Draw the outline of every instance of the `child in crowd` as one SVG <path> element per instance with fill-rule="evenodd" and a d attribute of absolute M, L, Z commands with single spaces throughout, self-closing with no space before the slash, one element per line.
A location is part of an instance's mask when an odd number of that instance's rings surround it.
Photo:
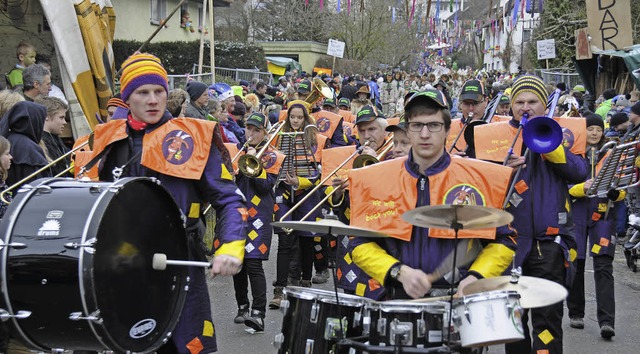
<path fill-rule="evenodd" d="M 69 148 L 65 145 L 60 136 L 64 131 L 66 124 L 66 114 L 68 107 L 61 99 L 54 97 L 40 97 L 35 102 L 46 107 L 47 113 L 44 124 L 44 130 L 42 135 L 42 139 L 40 144 L 44 151 L 48 162 L 51 162 L 59 158 L 68 152 Z M 68 172 L 64 174 L 64 170 L 68 170 L 71 163 L 71 159 L 68 155 L 66 158 L 51 166 L 51 171 L 54 177 L 61 173 L 64 176 L 71 176 Z"/>
<path fill-rule="evenodd" d="M 22 40 L 16 47 L 16 55 L 18 62 L 14 68 L 10 72 L 6 74 L 7 87 L 11 89 L 15 90 L 23 86 L 23 80 L 22 71 L 27 67 L 36 63 L 36 48 L 31 44 Z"/>

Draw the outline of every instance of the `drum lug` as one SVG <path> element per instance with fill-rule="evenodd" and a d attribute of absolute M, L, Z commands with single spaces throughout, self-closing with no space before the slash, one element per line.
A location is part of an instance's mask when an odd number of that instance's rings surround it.
<path fill-rule="evenodd" d="M 469 309 L 465 307 L 464 315 L 467 320 L 470 325 L 471 323 L 471 321 Z"/>
<path fill-rule="evenodd" d="M 30 311 L 22 310 L 18 311 L 15 315 L 12 315 L 7 311 L 3 309 L 0 309 L 0 320 L 5 321 L 6 321 L 11 318 L 21 319 L 25 319 L 29 317 L 30 316 L 32 312 Z"/>
<path fill-rule="evenodd" d="M 413 324 L 410 322 L 401 322 L 394 318 L 390 325 L 390 332 L 389 336 L 391 345 L 396 345 L 396 338 L 400 338 L 400 345 L 413 345 Z"/>
<path fill-rule="evenodd" d="M 312 323 L 317 323 L 318 319 L 319 311 L 319 305 L 316 303 L 314 303 L 311 308 L 310 317 L 311 324 Z"/>
<path fill-rule="evenodd" d="M 83 316 L 83 312 L 74 312 L 70 313 L 69 318 L 71 320 L 76 321 L 85 320 L 92 321 L 98 323 L 102 323 L 103 320 L 100 316 L 100 312 L 101 311 L 97 310 L 93 312 L 88 316 Z"/>
<path fill-rule="evenodd" d="M 275 335 L 273 346 L 274 344 L 275 349 L 280 350 L 284 341 L 284 335 L 283 333 L 279 333 Z"/>
<path fill-rule="evenodd" d="M 52 188 L 50 186 L 46 185 L 39 185 L 35 187 L 35 188 L 38 193 L 44 194 L 48 194 L 52 192 Z"/>
<path fill-rule="evenodd" d="M 417 328 L 417 337 L 422 337 L 426 336 L 426 321 L 423 319 L 419 319 L 416 324 Z"/>
<path fill-rule="evenodd" d="M 357 324 L 361 322 L 362 317 L 362 313 L 359 311 L 358 311 L 354 313 L 353 318 L 352 325 L 355 329 L 357 326 Z"/>
<path fill-rule="evenodd" d="M 315 352 L 313 351 L 314 345 L 314 340 L 312 339 L 308 339 L 306 340 L 305 349 L 305 354 L 312 354 Z"/>
<path fill-rule="evenodd" d="M 379 318 L 377 322 L 377 330 L 380 335 L 385 335 L 386 333 L 386 328 L 387 322 L 386 318 Z"/>
<path fill-rule="evenodd" d="M 461 316 L 457 315 L 454 315 L 453 318 L 453 323 L 455 327 L 460 327 L 462 324 Z"/>
<path fill-rule="evenodd" d="M 27 245 L 23 243 L 17 243 L 17 242 L 5 244 L 3 240 L 1 238 L 0 240 L 0 250 L 1 250 L 6 246 L 15 249 L 23 249 L 27 248 Z"/>
<path fill-rule="evenodd" d="M 371 317 L 368 315 L 367 315 L 363 317 L 363 335 L 368 335 L 370 332 L 371 321 Z"/>
<path fill-rule="evenodd" d="M 282 300 L 280 304 L 280 311 L 284 314 L 286 314 L 287 311 L 290 305 L 290 304 L 289 300 L 285 300 L 287 299 L 283 300 Z"/>
<path fill-rule="evenodd" d="M 85 247 L 89 248 L 93 248 L 94 244 L 95 246 L 96 239 L 94 238 L 85 243 L 65 243 L 64 246 L 66 248 L 75 250 L 79 248 L 85 248 Z"/>
<path fill-rule="evenodd" d="M 340 324 L 340 320 L 337 318 L 333 318 L 329 317 L 331 318 L 327 318 L 325 325 L 324 338 L 326 340 L 330 340 L 340 338 L 341 329 L 343 330 L 347 328 L 348 324 L 348 320 L 345 318 L 342 319 L 342 325 Z"/>

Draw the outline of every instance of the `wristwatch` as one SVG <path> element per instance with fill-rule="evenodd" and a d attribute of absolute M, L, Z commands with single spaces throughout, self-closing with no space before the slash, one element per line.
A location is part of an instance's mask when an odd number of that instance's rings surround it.
<path fill-rule="evenodd" d="M 389 273 L 389 277 L 397 282 L 400 275 L 401 267 L 402 267 L 402 263 L 396 263 L 390 268 Z"/>

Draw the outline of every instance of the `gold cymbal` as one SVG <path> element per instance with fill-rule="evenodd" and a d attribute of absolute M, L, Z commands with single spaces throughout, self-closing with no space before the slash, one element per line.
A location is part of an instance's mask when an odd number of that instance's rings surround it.
<path fill-rule="evenodd" d="M 471 205 L 448 205 L 444 205 L 422 206 L 406 212 L 401 216 L 405 221 L 416 226 L 429 228 L 452 229 L 479 229 L 494 228 L 500 226 L 506 225 L 513 220 L 513 216 L 509 213 L 499 209 L 481 206 Z"/>
<path fill-rule="evenodd" d="M 295 230 L 309 232 L 320 235 L 329 234 L 336 236 L 341 235 L 376 238 L 385 238 L 390 236 L 385 234 L 371 230 L 347 225 L 334 218 L 326 218 L 315 222 L 305 221 L 294 221 L 272 222 L 272 226 Z"/>
<path fill-rule="evenodd" d="M 528 276 L 521 276 L 517 277 L 517 283 L 512 283 L 513 276 L 501 276 L 491 278 L 481 279 L 468 284 L 463 290 L 465 295 L 469 295 L 474 294 L 491 291 L 511 290 L 520 293 L 520 303 L 523 308 L 535 308 L 547 306 L 563 301 L 568 295 L 566 288 L 559 284 L 545 279 Z"/>

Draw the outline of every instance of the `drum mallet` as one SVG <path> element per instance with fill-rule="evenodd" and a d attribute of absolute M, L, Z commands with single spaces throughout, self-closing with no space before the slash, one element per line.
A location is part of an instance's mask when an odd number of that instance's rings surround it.
<path fill-rule="evenodd" d="M 184 266 L 193 266 L 197 267 L 210 268 L 213 266 L 209 262 L 195 261 L 173 260 L 168 260 L 166 254 L 162 253 L 155 253 L 152 262 L 152 266 L 154 270 L 166 270 L 167 265 Z"/>

